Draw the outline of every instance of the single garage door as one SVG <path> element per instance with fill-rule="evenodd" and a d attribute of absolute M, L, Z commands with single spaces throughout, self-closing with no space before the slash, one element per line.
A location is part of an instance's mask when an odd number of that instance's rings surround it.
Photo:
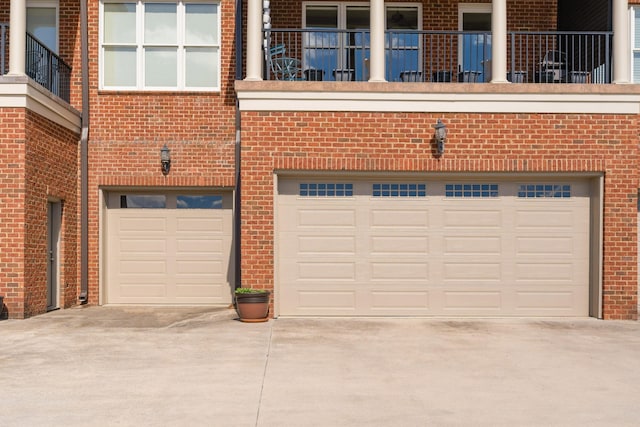
<path fill-rule="evenodd" d="M 232 197 L 230 193 L 212 194 L 168 193 L 164 194 L 112 193 L 107 196 L 106 247 L 106 303 L 122 304 L 227 304 L 231 303 L 232 265 Z"/>
<path fill-rule="evenodd" d="M 587 181 L 525 179 L 521 181 L 433 181 L 415 180 L 404 182 L 383 179 L 367 181 L 340 179 L 281 179 L 278 192 L 277 292 L 279 315 L 398 316 L 416 315 L 527 316 L 588 316 L 589 278 L 589 185 Z"/>

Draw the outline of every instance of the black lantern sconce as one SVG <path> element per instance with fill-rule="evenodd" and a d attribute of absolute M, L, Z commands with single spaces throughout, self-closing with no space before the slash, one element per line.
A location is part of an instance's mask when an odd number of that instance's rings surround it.
<path fill-rule="evenodd" d="M 447 128 L 445 124 L 439 118 L 434 126 L 435 132 L 434 136 L 436 144 L 436 151 L 437 155 L 442 155 L 444 152 L 444 146 L 447 135 Z"/>
<path fill-rule="evenodd" d="M 170 151 L 166 144 L 165 144 L 161 150 L 160 149 L 161 159 L 161 168 L 162 172 L 165 176 L 169 173 L 171 165 L 171 158 Z"/>

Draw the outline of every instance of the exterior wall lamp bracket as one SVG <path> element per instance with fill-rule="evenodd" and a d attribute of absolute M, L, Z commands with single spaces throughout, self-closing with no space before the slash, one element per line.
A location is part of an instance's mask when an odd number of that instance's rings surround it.
<path fill-rule="evenodd" d="M 165 176 L 169 173 L 171 166 L 171 157 L 170 150 L 167 146 L 166 143 L 160 151 L 161 159 L 161 168 L 162 172 Z"/>
<path fill-rule="evenodd" d="M 435 132 L 434 137 L 436 144 L 436 154 L 441 156 L 444 152 L 444 146 L 448 131 L 446 125 L 439 118 L 434 126 Z"/>

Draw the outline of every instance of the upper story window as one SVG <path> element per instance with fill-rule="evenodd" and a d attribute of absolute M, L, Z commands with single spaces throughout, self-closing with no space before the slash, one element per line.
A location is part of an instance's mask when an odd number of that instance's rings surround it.
<path fill-rule="evenodd" d="M 220 18 L 219 3 L 150 2 L 117 2 L 105 1 L 101 6 L 101 27 L 100 32 L 101 54 L 101 66 L 100 85 L 102 89 L 125 90 L 150 90 L 173 91 L 178 90 L 209 91 L 220 90 Z"/>
<path fill-rule="evenodd" d="M 632 66 L 632 82 L 636 83 L 640 83 L 640 7 L 631 7 L 631 40 L 632 58 L 631 62 Z"/>

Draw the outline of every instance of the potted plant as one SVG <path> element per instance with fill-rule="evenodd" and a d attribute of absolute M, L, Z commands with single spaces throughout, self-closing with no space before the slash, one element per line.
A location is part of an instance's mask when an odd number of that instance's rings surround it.
<path fill-rule="evenodd" d="M 245 288 L 240 287 L 235 290 L 235 299 L 237 312 L 241 321 L 246 322 L 264 322 L 268 320 L 269 316 L 269 307 L 270 291 L 261 289 Z"/>

